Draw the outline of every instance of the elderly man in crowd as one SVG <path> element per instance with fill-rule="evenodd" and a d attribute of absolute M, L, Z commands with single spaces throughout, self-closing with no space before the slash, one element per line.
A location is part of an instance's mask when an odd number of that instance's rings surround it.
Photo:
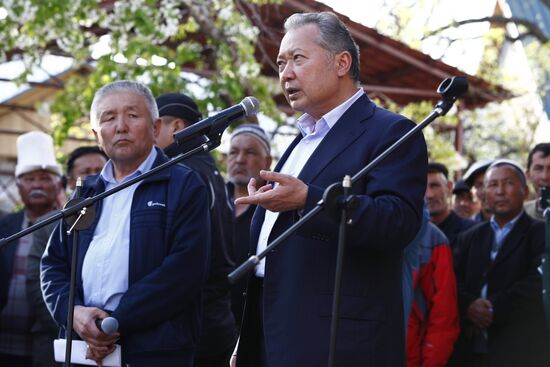
<path fill-rule="evenodd" d="M 87 356 L 99 363 L 115 349 L 115 341 L 121 345 L 123 365 L 140 366 L 192 366 L 195 348 L 200 332 L 201 293 L 207 274 L 210 234 L 206 187 L 195 173 L 183 165 L 175 165 L 97 202 L 95 221 L 91 228 L 80 231 L 77 279 L 74 315 L 74 332 L 88 344 Z M 110 159 L 98 176 L 88 177 L 82 189 L 82 196 L 89 197 L 115 187 L 167 161 L 167 156 L 153 145 L 161 123 L 155 101 L 148 88 L 133 81 L 118 81 L 105 86 L 96 92 L 90 111 L 91 125 L 100 146 Z M 72 237 L 66 234 L 66 225 L 56 227 L 42 260 L 42 287 L 46 304 L 59 325 L 66 325 L 68 308 L 69 266 Z M 107 335 L 97 328 L 96 321 L 110 315 L 119 321 L 118 333 Z"/>
<path fill-rule="evenodd" d="M 40 284 L 40 262 L 50 236 L 57 223 L 55 222 L 36 230 L 33 234 L 33 244 L 29 253 L 27 263 L 27 293 L 34 317 L 34 322 L 32 328 L 32 343 L 33 367 L 49 367 L 55 363 L 52 343 L 58 333 L 58 328 L 54 320 L 51 316 L 43 300 Z M 76 149 L 69 154 L 67 162 L 67 187 L 72 192 L 75 188 L 77 178 L 85 179 L 89 175 L 99 174 L 107 159 L 104 153 L 96 146 L 84 146 Z M 54 211 L 38 219 L 42 220 L 55 213 Z"/>
<path fill-rule="evenodd" d="M 33 236 L 30 234 L 0 248 L 0 311 L 0 366 L 23 366 L 27 367 L 32 365 L 32 342 L 33 310 L 27 297 L 27 261 L 33 242 Z M 0 238 L 5 238 L 32 225 L 40 217 L 56 208 L 56 198 L 62 189 L 61 178 L 61 168 L 55 159 L 52 137 L 42 132 L 34 131 L 20 136 L 17 141 L 18 160 L 15 172 L 17 186 L 24 206 L 21 211 L 6 216 L 0 220 Z"/>

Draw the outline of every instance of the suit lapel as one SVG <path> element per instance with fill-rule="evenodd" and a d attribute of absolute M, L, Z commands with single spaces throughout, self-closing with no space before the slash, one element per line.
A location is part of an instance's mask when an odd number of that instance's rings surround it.
<path fill-rule="evenodd" d="M 480 239 L 479 244 L 474 244 L 472 245 L 480 248 L 477 253 L 481 256 L 475 261 L 479 261 L 482 269 L 488 269 L 491 265 L 491 252 L 492 246 L 494 239 L 494 235 L 489 223 L 487 222 L 483 231 Z"/>
<path fill-rule="evenodd" d="M 331 129 L 308 160 L 297 178 L 307 183 L 313 181 L 323 169 L 345 149 L 360 137 L 367 124 L 360 124 L 374 115 L 375 106 L 365 94 L 350 106 L 350 107 L 341 117 Z M 351 172 L 348 174 L 354 174 L 357 172 Z"/>

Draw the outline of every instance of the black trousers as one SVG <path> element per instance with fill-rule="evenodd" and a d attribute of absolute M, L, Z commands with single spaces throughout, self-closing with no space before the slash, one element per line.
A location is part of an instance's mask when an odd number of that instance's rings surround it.
<path fill-rule="evenodd" d="M 242 326 L 237 359 L 237 367 L 269 367 L 267 361 L 263 321 L 263 278 L 259 278 L 252 276 L 249 280 L 247 294 L 246 305 L 247 321 Z"/>

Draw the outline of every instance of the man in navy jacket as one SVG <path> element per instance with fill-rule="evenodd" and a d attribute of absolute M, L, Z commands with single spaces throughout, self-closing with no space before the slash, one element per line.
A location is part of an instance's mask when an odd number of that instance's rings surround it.
<path fill-rule="evenodd" d="M 88 357 L 100 363 L 104 357 L 113 351 L 115 342 L 122 345 L 123 363 L 135 366 L 168 365 L 191 366 L 200 326 L 201 291 L 206 279 L 210 239 L 207 193 L 204 184 L 193 171 L 182 165 L 175 165 L 96 203 L 96 218 L 91 228 L 80 231 L 74 318 L 74 332 L 88 344 Z M 119 81 L 105 86 L 96 93 L 90 112 L 92 127 L 101 147 L 110 159 L 99 176 L 87 179 L 82 190 L 82 197 L 89 197 L 114 187 L 167 161 L 163 152 L 153 146 L 160 122 L 155 101 L 148 89 L 141 84 L 129 81 Z M 42 285 L 44 297 L 50 311 L 59 325 L 66 325 L 72 236 L 66 236 L 66 226 L 59 226 L 53 234 L 42 261 Z M 105 335 L 95 325 L 96 320 L 110 315 L 119 321 L 118 334 Z"/>
<path fill-rule="evenodd" d="M 414 126 L 410 120 L 380 108 L 371 102 L 359 86 L 359 51 L 348 30 L 332 13 L 293 14 L 285 23 L 286 32 L 281 44 L 277 60 L 280 84 L 292 109 L 305 113 L 296 121 L 301 133 L 283 155 L 274 172 L 263 171 L 259 174 L 268 184 L 259 188 L 253 178 L 248 186 L 249 196 L 237 199 L 235 203 L 259 205 L 251 224 L 251 252 L 257 253 L 311 209 L 322 197 L 325 188 L 347 175 L 354 175 Z M 403 366 L 405 346 L 401 280 L 402 272 L 401 256 L 403 249 L 414 237 L 420 227 L 427 171 L 427 152 L 423 137 L 420 133 L 401 147 L 368 175 L 354 184 L 353 192 L 358 195 L 358 205 L 349 219 L 335 360 L 337 366 Z M 331 310 L 338 239 L 338 221 L 323 211 L 267 256 L 266 262 L 258 265 L 250 278 L 236 362 L 238 366 L 300 367 L 327 365 Z"/>

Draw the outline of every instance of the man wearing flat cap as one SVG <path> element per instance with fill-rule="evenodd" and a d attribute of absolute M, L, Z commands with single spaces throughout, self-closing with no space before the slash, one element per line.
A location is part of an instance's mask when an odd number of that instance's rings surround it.
<path fill-rule="evenodd" d="M 31 327 L 33 323 L 33 314 L 27 298 L 26 279 L 27 260 L 33 241 L 33 235 L 30 234 L 0 248 L 0 366 L 32 366 L 32 342 Z M 5 238 L 30 226 L 41 216 L 56 208 L 56 198 L 62 189 L 61 178 L 61 168 L 55 159 L 52 137 L 42 132 L 34 131 L 21 135 L 17 140 L 17 152 L 18 159 L 15 171 L 17 185 L 24 207 L 21 211 L 3 217 L 0 221 L 0 238 Z"/>
<path fill-rule="evenodd" d="M 455 182 L 452 192 L 454 197 L 453 204 L 453 209 L 460 217 L 468 219 L 472 219 L 481 209 L 481 204 L 476 196 L 472 192 L 470 186 L 462 179 L 460 179 Z"/>
<path fill-rule="evenodd" d="M 201 335 L 194 363 L 194 367 L 226 367 L 235 343 L 237 333 L 235 320 L 231 311 L 230 287 L 226 276 L 233 270 L 234 265 L 229 254 L 232 247 L 233 231 L 233 211 L 225 189 L 225 184 L 213 158 L 208 152 L 202 151 L 184 159 L 183 164 L 196 171 L 208 186 L 210 215 L 212 236 L 212 247 L 209 277 L 203 295 L 203 314 Z M 170 158 L 187 151 L 187 147 L 178 145 L 173 138 L 174 133 L 195 123 L 201 119 L 201 115 L 195 102 L 188 96 L 178 93 L 170 93 L 159 96 L 156 100 L 159 111 L 159 116 L 162 121 L 156 145 L 163 149 Z"/>

